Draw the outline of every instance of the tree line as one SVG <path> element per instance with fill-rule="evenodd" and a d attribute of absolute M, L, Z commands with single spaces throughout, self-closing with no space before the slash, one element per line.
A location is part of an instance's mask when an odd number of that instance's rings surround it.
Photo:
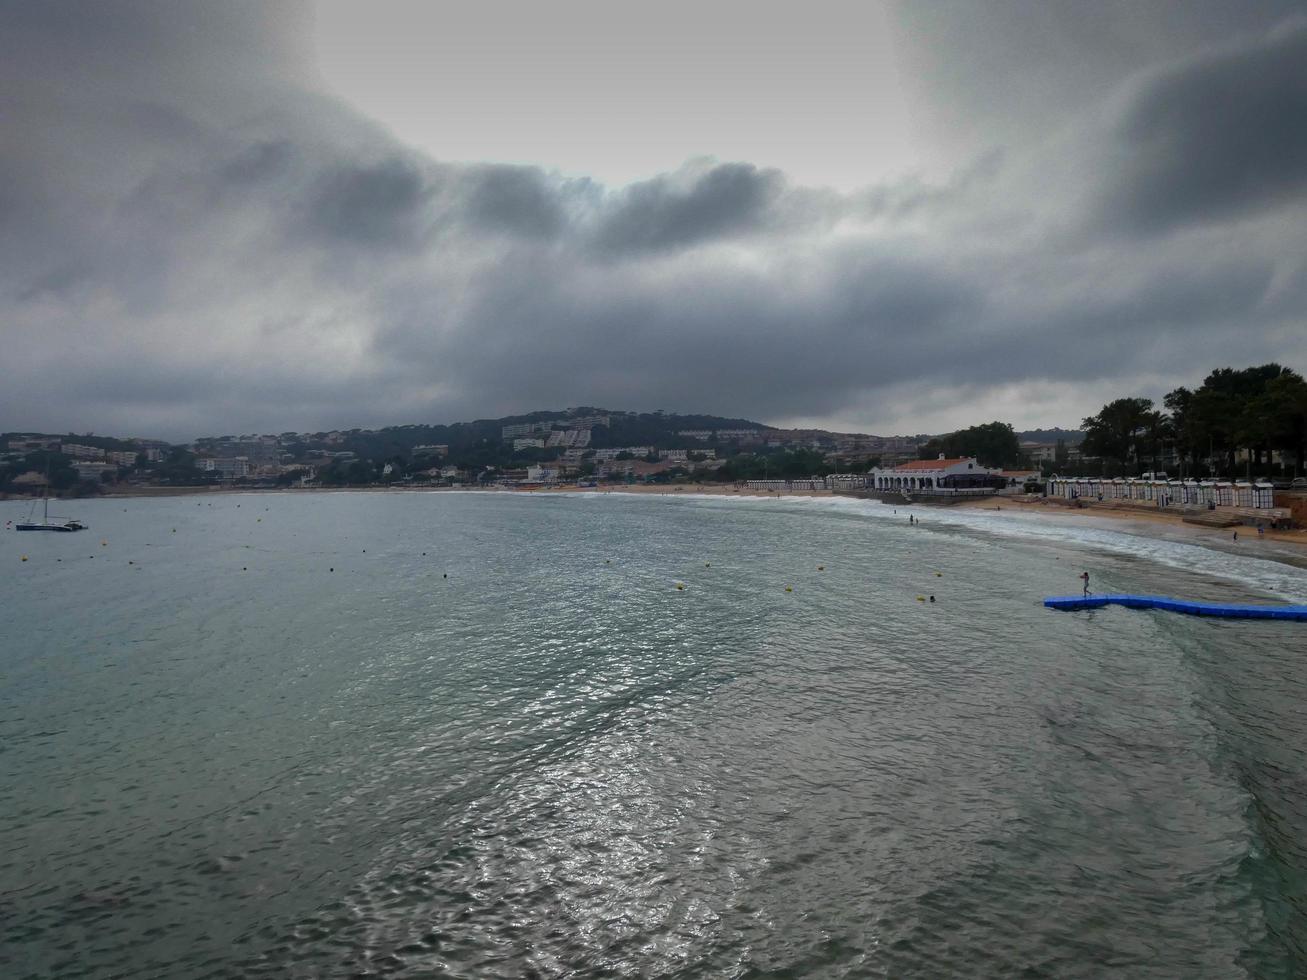
<path fill-rule="evenodd" d="M 1197 388 L 1178 387 L 1164 396 L 1160 409 L 1150 398 L 1130 397 L 1113 400 L 1081 423 L 1085 433 L 1082 454 L 1101 459 L 1100 468 L 1114 467 L 1116 472 L 1135 475 L 1147 469 L 1155 472 L 1172 461 L 1179 465 L 1180 477 L 1302 475 L 1307 444 L 1307 382 L 1299 373 L 1275 363 L 1241 369 L 1223 368 L 1212 371 Z"/>

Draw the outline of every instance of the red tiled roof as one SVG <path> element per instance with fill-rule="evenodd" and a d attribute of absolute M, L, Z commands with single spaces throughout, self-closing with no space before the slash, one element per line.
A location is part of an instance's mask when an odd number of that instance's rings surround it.
<path fill-rule="evenodd" d="M 970 461 L 966 458 L 955 458 L 951 459 L 937 459 L 912 461 L 895 467 L 895 471 L 911 471 L 934 470 L 942 469 Z"/>

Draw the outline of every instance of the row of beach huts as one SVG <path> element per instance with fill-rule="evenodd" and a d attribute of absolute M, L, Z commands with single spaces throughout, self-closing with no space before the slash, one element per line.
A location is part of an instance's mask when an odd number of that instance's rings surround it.
<path fill-rule="evenodd" d="M 1126 500 L 1153 503 L 1160 507 L 1240 507 L 1256 509 L 1270 509 L 1274 507 L 1274 488 L 1270 483 L 1238 481 L 1154 480 L 1115 478 L 1067 478 L 1053 477 L 1046 481 L 1046 495 L 1051 498 L 1091 500 Z"/>

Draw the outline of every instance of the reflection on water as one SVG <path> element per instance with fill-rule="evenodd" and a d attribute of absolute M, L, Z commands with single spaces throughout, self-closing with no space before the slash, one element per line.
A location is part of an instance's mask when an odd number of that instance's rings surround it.
<path fill-rule="evenodd" d="M 1304 635 L 1299 624 L 1209 621 L 1113 608 L 1071 615 L 1042 609 L 1043 594 L 1071 590 L 1083 568 L 1104 588 L 1238 600 L 1307 593 L 1307 572 L 1246 558 L 1195 561 L 1182 543 L 1132 546 L 1104 529 L 1037 526 L 984 514 L 930 514 L 921 528 L 873 506 L 838 502 L 433 494 L 322 494 L 89 502 L 95 541 L 0 542 L 0 678 L 0 962 L 7 976 L 706 976 L 1293 976 L 1302 974 L 1307 789 L 1301 775 Z"/>

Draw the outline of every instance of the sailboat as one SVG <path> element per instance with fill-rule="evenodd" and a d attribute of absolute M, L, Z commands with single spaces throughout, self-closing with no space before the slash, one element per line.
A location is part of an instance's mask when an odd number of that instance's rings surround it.
<path fill-rule="evenodd" d="M 86 529 L 87 525 L 75 519 L 61 520 L 57 518 L 52 521 L 48 513 L 48 479 L 42 493 L 43 517 L 39 522 L 31 520 L 30 515 L 28 520 L 15 524 L 15 530 L 22 531 L 39 531 L 72 532 Z"/>

